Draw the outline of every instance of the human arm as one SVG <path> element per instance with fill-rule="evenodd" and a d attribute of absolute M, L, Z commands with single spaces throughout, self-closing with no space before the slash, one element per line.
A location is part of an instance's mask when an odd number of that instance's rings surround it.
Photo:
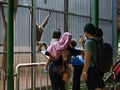
<path fill-rule="evenodd" d="M 85 56 L 84 60 L 85 59 L 84 67 L 83 68 L 82 77 L 85 82 L 87 79 L 87 73 L 90 66 L 91 57 L 92 53 L 90 51 L 86 51 Z"/>
<path fill-rule="evenodd" d="M 81 43 L 82 47 L 80 48 L 84 49 L 85 40 L 84 40 L 83 36 L 80 36 L 79 41 Z"/>
<path fill-rule="evenodd" d="M 49 55 L 49 58 L 46 63 L 44 69 L 47 70 L 48 70 L 49 63 L 53 60 L 52 59 Z"/>
<path fill-rule="evenodd" d="M 83 80 L 86 81 L 87 80 L 87 76 L 88 70 L 90 66 L 92 56 L 93 46 L 92 42 L 89 40 L 88 39 L 85 43 L 85 49 L 84 47 L 85 53 L 83 54 L 85 54 L 84 58 L 85 62 L 84 60 L 84 65 L 82 75 Z"/>
<path fill-rule="evenodd" d="M 83 37 L 84 36 L 80 36 L 79 42 L 81 43 L 81 53 L 83 60 L 84 58 L 84 47 L 85 41 Z"/>
<path fill-rule="evenodd" d="M 52 61 L 52 57 L 49 52 L 47 52 L 46 50 L 45 55 L 49 56 L 49 57 L 45 65 L 44 69 L 47 70 L 48 70 L 49 63 Z"/>

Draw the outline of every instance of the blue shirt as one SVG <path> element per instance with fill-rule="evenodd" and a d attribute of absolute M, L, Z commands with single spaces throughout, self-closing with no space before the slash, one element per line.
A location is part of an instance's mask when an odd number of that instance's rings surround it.
<path fill-rule="evenodd" d="M 84 61 L 82 57 L 83 56 L 78 55 L 76 56 L 72 59 L 71 58 L 70 64 L 71 62 L 72 66 L 75 66 L 84 65 Z"/>

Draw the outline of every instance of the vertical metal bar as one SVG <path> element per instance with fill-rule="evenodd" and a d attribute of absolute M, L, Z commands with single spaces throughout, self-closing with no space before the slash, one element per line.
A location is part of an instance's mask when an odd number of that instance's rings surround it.
<path fill-rule="evenodd" d="M 42 90 L 42 75 L 41 66 L 40 69 L 40 90 Z"/>
<path fill-rule="evenodd" d="M 68 4 L 68 0 L 64 0 L 64 32 L 68 32 L 68 11 L 69 5 Z M 68 80 L 66 83 L 66 88 L 68 89 L 69 88 L 68 84 Z"/>
<path fill-rule="evenodd" d="M 14 76 L 13 72 L 14 73 L 13 67 L 14 53 L 13 55 L 14 49 L 13 50 L 14 46 L 14 36 L 13 38 L 14 34 L 13 36 L 14 28 L 13 18 L 14 8 L 14 0 L 8 0 L 8 23 L 7 38 L 7 76 L 8 74 L 7 79 L 7 90 L 14 90 Z"/>
<path fill-rule="evenodd" d="M 113 57 L 116 57 L 118 55 L 116 54 L 117 48 L 117 22 L 116 24 L 117 20 L 117 0 L 112 0 L 112 32 L 113 30 L 112 36 L 113 34 L 112 40 L 113 44 L 112 42 L 113 50 Z"/>
<path fill-rule="evenodd" d="M 35 63 L 36 62 L 36 58 L 35 54 L 36 50 L 35 47 L 36 49 L 36 0 L 32 0 L 32 23 L 31 21 L 32 25 L 32 29 L 31 34 L 32 32 L 32 38 L 31 45 L 32 47 L 31 46 L 32 50 L 32 63 Z"/>
<path fill-rule="evenodd" d="M 19 68 L 16 73 L 16 90 L 19 90 Z"/>
<path fill-rule="evenodd" d="M 32 51 L 31 56 L 31 62 L 33 62 L 33 58 L 34 56 L 32 50 L 33 52 L 33 45 L 34 47 L 33 42 L 33 22 L 32 24 L 33 20 L 33 0 L 30 1 L 32 1 L 32 5 L 31 16 L 31 53 Z M 33 73 L 32 75 L 33 71 L 32 66 L 31 68 L 31 90 L 33 87 Z"/>
<path fill-rule="evenodd" d="M 64 0 L 64 32 L 68 32 L 68 7 L 69 9 L 68 1 L 70 0 Z M 66 83 L 66 87 L 68 90 L 68 80 Z"/>
<path fill-rule="evenodd" d="M 36 24 L 35 26 L 36 22 L 36 0 L 32 0 L 32 23 L 31 21 L 32 25 L 32 30 L 31 33 L 32 33 L 31 37 L 32 35 L 31 40 L 31 46 L 32 52 L 31 57 L 32 63 L 35 63 L 36 61 L 36 53 L 35 55 L 36 49 Z M 32 67 L 32 71 L 31 75 L 32 79 L 31 82 L 32 86 L 32 90 L 35 90 L 35 81 L 36 83 L 35 78 L 35 69 L 36 68 Z"/>
<path fill-rule="evenodd" d="M 5 73 L 2 69 L 1 74 L 1 89 L 4 90 L 5 90 Z"/>
<path fill-rule="evenodd" d="M 98 26 L 99 24 L 99 0 L 94 0 L 94 24 L 96 27 L 100 27 Z"/>
<path fill-rule="evenodd" d="M 64 0 L 64 32 L 68 32 L 68 0 Z"/>
<path fill-rule="evenodd" d="M 47 79 L 47 83 L 46 90 L 48 90 L 48 76 L 49 78 L 48 74 L 48 72 L 46 75 Z"/>
<path fill-rule="evenodd" d="M 90 12 L 90 22 L 92 22 L 92 1 L 90 0 L 90 10 L 89 8 Z"/>

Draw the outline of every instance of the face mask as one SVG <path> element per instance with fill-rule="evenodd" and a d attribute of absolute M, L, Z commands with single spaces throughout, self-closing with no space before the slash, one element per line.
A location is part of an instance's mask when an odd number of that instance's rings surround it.
<path fill-rule="evenodd" d="M 87 40 L 87 37 L 85 35 L 85 40 Z"/>
<path fill-rule="evenodd" d="M 86 41 L 88 38 L 84 33 L 84 37 Z"/>

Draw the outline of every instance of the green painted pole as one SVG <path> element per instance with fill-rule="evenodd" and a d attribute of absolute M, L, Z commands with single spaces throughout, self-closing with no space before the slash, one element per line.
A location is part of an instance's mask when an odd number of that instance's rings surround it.
<path fill-rule="evenodd" d="M 64 0 L 64 32 L 68 32 L 68 0 Z"/>
<path fill-rule="evenodd" d="M 94 0 L 94 22 L 93 22 L 95 26 L 95 27 L 99 27 L 99 0 Z"/>
<path fill-rule="evenodd" d="M 14 53 L 13 55 L 14 47 L 14 39 L 13 41 L 14 37 L 13 38 L 14 34 L 13 36 L 14 28 L 13 18 L 14 6 L 14 0 L 8 0 L 8 22 L 7 37 L 7 90 L 14 90 L 14 76 L 13 72 L 14 74 L 13 65 L 13 61 Z"/>

